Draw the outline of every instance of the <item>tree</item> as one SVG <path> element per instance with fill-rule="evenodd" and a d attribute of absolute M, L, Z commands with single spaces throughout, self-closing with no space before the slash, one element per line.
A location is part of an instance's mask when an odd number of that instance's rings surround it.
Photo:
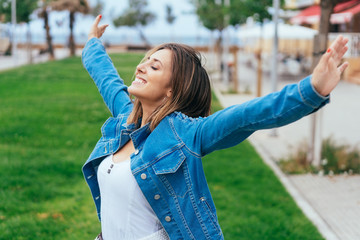
<path fill-rule="evenodd" d="M 268 6 L 272 6 L 272 0 L 228 0 L 229 4 L 225 4 L 226 0 L 191 0 L 195 6 L 198 17 L 203 26 L 207 28 L 212 31 L 216 30 L 219 31 L 219 36 L 216 42 L 216 46 L 218 57 L 221 60 L 222 52 L 222 33 L 225 28 L 230 25 L 234 26 L 238 26 L 240 24 L 245 23 L 247 18 L 255 16 L 256 21 L 262 22 L 266 19 L 271 17 L 267 10 Z"/>
<path fill-rule="evenodd" d="M 95 17 L 101 14 L 104 8 L 104 5 L 102 1 L 98 0 L 97 0 L 96 5 L 90 9 L 90 14 Z"/>
<path fill-rule="evenodd" d="M 170 5 L 166 5 L 166 20 L 169 25 L 172 25 L 174 22 L 176 18 L 177 17 L 173 14 L 172 7 Z M 173 39 L 173 30 L 171 33 L 171 39 Z"/>
<path fill-rule="evenodd" d="M 18 23 L 23 22 L 28 23 L 30 20 L 30 16 L 37 7 L 37 0 L 22 0 L 21 2 L 17 1 L 16 8 L 16 19 Z M 5 22 L 11 22 L 11 4 L 12 0 L 0 0 L 0 13 L 4 14 L 5 18 Z"/>
<path fill-rule="evenodd" d="M 321 10 L 319 31 L 318 35 L 315 36 L 313 48 L 314 55 L 312 61 L 312 70 L 317 65 L 322 55 L 326 50 L 328 46 L 328 35 L 330 28 L 330 18 L 336 4 L 349 1 L 350 0 L 321 0 L 320 5 Z M 307 158 L 309 162 L 310 162 L 314 165 L 320 165 L 321 144 L 318 143 L 319 148 L 315 150 L 315 146 L 317 142 L 321 142 L 321 135 L 320 137 L 317 130 L 318 124 L 318 114 L 316 113 L 311 116 L 311 133 L 309 146 L 309 150 Z"/>
<path fill-rule="evenodd" d="M 39 17 L 44 19 L 44 28 L 46 32 L 46 37 L 47 47 L 46 51 L 49 52 L 50 57 L 50 61 L 54 59 L 54 51 L 52 41 L 52 37 L 50 33 L 49 18 L 49 12 L 48 12 L 50 7 L 49 6 L 52 0 L 41 0 L 40 3 L 41 9 L 38 15 Z"/>
<path fill-rule="evenodd" d="M 85 14 L 89 13 L 90 12 L 90 8 L 88 4 L 87 0 L 53 0 L 51 4 L 52 9 L 58 11 L 63 11 L 65 10 L 69 11 L 69 22 L 70 32 L 69 41 L 70 55 L 74 57 L 75 53 L 76 48 L 73 33 L 73 29 L 75 18 L 75 13 L 79 12 Z"/>
<path fill-rule="evenodd" d="M 129 0 L 129 7 L 117 18 L 113 20 L 113 22 L 116 27 L 121 26 L 137 27 L 136 28 L 140 36 L 140 37 L 146 46 L 149 47 L 150 45 L 142 30 L 142 27 L 147 25 L 152 22 L 156 19 L 156 15 L 151 12 L 146 11 L 146 7 L 148 4 L 147 0 Z"/>
<path fill-rule="evenodd" d="M 27 39 L 27 43 L 30 54 L 31 52 L 31 34 L 29 24 L 30 20 L 30 16 L 34 11 L 37 7 L 37 0 L 22 0 L 20 5 L 19 1 L 16 5 L 16 19 L 17 23 L 26 23 L 28 26 Z M 3 16 L 4 23 L 5 22 L 11 22 L 11 0 L 0 0 L 0 12 Z M 31 55 L 29 55 L 29 60 L 31 63 Z"/>
<path fill-rule="evenodd" d="M 328 40 L 328 35 L 330 28 L 330 18 L 336 4 L 343 2 L 347 2 L 351 0 L 321 0 L 320 5 L 321 11 L 320 20 L 319 33 L 315 40 L 314 45 L 314 52 L 319 53 L 325 52 L 327 48 Z M 313 59 L 313 66 L 316 66 L 322 54 L 315 54 L 314 58 Z"/>

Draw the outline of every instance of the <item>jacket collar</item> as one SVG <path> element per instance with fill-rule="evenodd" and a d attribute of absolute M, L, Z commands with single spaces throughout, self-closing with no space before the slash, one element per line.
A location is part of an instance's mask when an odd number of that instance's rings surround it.
<path fill-rule="evenodd" d="M 150 127 L 150 123 L 148 123 L 142 127 L 138 129 L 137 129 L 130 134 L 130 136 L 133 142 L 135 149 L 139 149 L 140 145 L 145 141 L 150 134 L 151 132 Z"/>

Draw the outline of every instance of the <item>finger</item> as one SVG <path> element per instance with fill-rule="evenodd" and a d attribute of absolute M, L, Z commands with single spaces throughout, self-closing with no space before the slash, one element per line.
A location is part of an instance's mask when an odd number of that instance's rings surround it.
<path fill-rule="evenodd" d="M 341 58 L 338 60 L 341 60 L 345 54 L 347 52 L 348 48 L 346 45 L 341 51 L 339 54 L 339 58 Z"/>
<path fill-rule="evenodd" d="M 336 54 L 333 54 L 333 58 L 334 58 L 337 64 L 339 64 L 342 59 L 347 51 L 348 49 L 348 47 L 347 46 L 343 46 L 341 49 L 336 52 Z"/>
<path fill-rule="evenodd" d="M 331 57 L 333 53 L 333 51 L 330 47 L 325 54 L 324 53 L 320 60 L 318 65 L 321 67 L 325 67 L 329 64 L 329 60 Z"/>
<path fill-rule="evenodd" d="M 341 35 L 339 35 L 331 45 L 330 47 L 335 51 L 337 51 L 342 48 L 341 45 L 342 47 L 343 36 Z"/>
<path fill-rule="evenodd" d="M 341 66 L 338 67 L 338 69 L 340 73 L 340 74 L 348 67 L 349 63 L 348 62 L 344 62 Z"/>
<path fill-rule="evenodd" d="M 334 47 L 336 48 L 334 49 L 339 56 L 341 58 L 342 58 L 344 50 L 345 47 L 349 40 L 347 39 L 349 38 L 345 38 L 341 36 L 338 36 L 340 37 L 336 40 L 338 40 Z"/>
<path fill-rule="evenodd" d="M 102 31 L 106 31 L 104 30 L 110 25 L 108 24 L 104 24 L 106 25 L 102 25 L 98 28 Z"/>
<path fill-rule="evenodd" d="M 95 19 L 95 20 L 93 25 L 97 27 L 102 17 L 102 15 L 98 15 Z"/>

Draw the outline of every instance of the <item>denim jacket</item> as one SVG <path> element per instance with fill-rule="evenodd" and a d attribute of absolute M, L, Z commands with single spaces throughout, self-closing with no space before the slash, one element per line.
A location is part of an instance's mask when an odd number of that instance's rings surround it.
<path fill-rule="evenodd" d="M 102 135 L 83 167 L 83 174 L 89 186 L 96 206 L 99 219 L 100 219 L 100 204 L 101 198 L 97 178 L 97 169 L 101 161 L 107 156 L 114 153 L 132 139 L 136 151 L 131 156 L 131 171 L 141 190 L 171 239 L 224 239 L 218 221 L 215 206 L 206 181 L 201 159 L 204 156 L 216 150 L 228 148 L 241 142 L 251 135 L 256 130 L 282 126 L 295 121 L 315 111 L 328 102 L 328 97 L 323 97 L 316 92 L 310 82 L 311 76 L 304 79 L 297 84 L 288 85 L 281 91 L 238 105 L 224 109 L 204 118 L 191 118 L 180 112 L 174 112 L 164 118 L 154 130 L 150 132 L 148 124 L 140 128 L 132 124 L 128 125 L 126 121 L 132 109 L 133 105 L 123 81 L 118 74 L 99 39 L 93 38 L 87 42 L 82 54 L 83 64 L 97 86 L 104 100 L 112 115 L 103 125 L 101 129 Z"/>

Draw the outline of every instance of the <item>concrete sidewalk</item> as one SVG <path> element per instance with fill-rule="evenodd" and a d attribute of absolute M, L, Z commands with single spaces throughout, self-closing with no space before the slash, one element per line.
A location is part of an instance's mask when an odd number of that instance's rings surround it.
<path fill-rule="evenodd" d="M 23 49 L 17 49 L 16 55 L 15 57 L 11 56 L 0 56 L 0 71 L 7 70 L 13 68 L 29 64 L 28 63 L 28 58 L 27 51 Z M 39 50 L 33 50 L 32 53 L 33 58 L 33 62 L 34 64 L 49 61 L 49 54 L 39 54 Z M 69 57 L 69 49 L 63 48 L 56 48 L 54 51 L 55 59 L 57 60 Z M 81 52 L 81 49 L 77 49 L 76 51 L 76 55 L 80 56 Z"/>
<path fill-rule="evenodd" d="M 307 217 L 313 222 L 325 239 L 330 240 L 356 240 L 360 239 L 360 175 L 325 176 L 321 176 L 309 174 L 301 175 L 286 175 L 281 171 L 276 163 L 280 158 L 285 157 L 292 153 L 301 142 L 306 141 L 310 135 L 310 120 L 308 116 L 292 124 L 276 129 L 277 137 L 271 136 L 272 130 L 264 130 L 254 133 L 249 139 L 258 152 L 264 160 L 272 169 Z M 337 141 L 345 142 L 353 146 L 359 146 L 360 140 L 360 136 L 359 129 L 354 129 L 359 126 L 360 118 L 360 86 L 345 82 L 341 82 L 332 94 L 331 99 L 331 104 L 327 105 L 321 112 L 322 118 L 321 124 L 323 137 L 331 137 Z M 215 80 L 214 89 L 221 103 L 225 107 L 242 103 L 255 97 L 254 95 L 236 94 L 223 94 L 218 90 L 222 88 Z M 256 73 L 251 69 L 246 68 L 243 66 L 239 68 L 240 86 L 247 85 L 247 88 L 253 89 Z M 267 76 L 264 76 L 264 84 L 263 93 L 270 93 L 271 85 Z M 286 84 L 294 82 L 293 81 L 279 80 L 279 89 Z"/>

